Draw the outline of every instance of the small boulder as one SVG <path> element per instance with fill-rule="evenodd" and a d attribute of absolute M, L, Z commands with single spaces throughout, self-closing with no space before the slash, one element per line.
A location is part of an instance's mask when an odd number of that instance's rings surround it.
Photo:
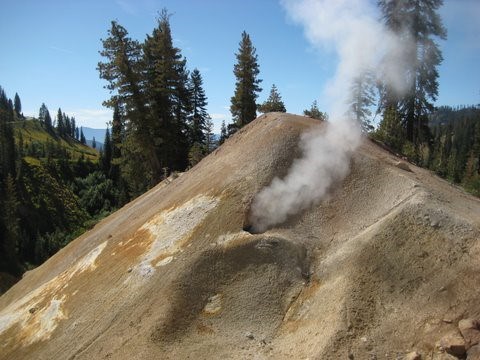
<path fill-rule="evenodd" d="M 463 319 L 459 321 L 458 327 L 461 333 L 465 340 L 468 349 L 470 347 L 480 343 L 480 334 L 479 325 L 480 325 L 478 321 L 474 319 Z"/>
<path fill-rule="evenodd" d="M 394 165 L 398 168 L 409 172 L 413 172 L 412 171 L 410 167 L 406 162 L 402 161 L 399 161 Z"/>
<path fill-rule="evenodd" d="M 467 360 L 480 360 L 480 344 L 478 344 L 476 345 L 471 347 L 467 352 Z"/>
<path fill-rule="evenodd" d="M 448 354 L 444 352 L 442 353 L 436 353 L 432 354 L 431 360 L 458 360 L 458 357 Z"/>
<path fill-rule="evenodd" d="M 408 353 L 404 358 L 404 360 L 420 360 L 422 359 L 421 354 L 416 351 L 415 351 Z"/>
<path fill-rule="evenodd" d="M 466 344 L 464 338 L 456 332 L 447 335 L 443 337 L 440 341 L 440 348 L 445 351 L 449 354 L 457 356 L 463 356 L 466 352 Z"/>

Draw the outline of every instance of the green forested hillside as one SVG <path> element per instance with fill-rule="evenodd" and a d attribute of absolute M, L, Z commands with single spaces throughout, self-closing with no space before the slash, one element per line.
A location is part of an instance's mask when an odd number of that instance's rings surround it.
<path fill-rule="evenodd" d="M 38 119 L 30 118 L 15 121 L 11 123 L 18 143 L 22 145 L 23 155 L 41 158 L 45 158 L 49 156 L 58 157 L 63 157 L 62 150 L 67 152 L 66 157 L 71 160 L 76 160 L 82 157 L 87 160 L 98 162 L 99 152 L 83 144 L 78 140 L 70 136 L 59 136 L 56 131 L 47 131 Z"/>
<path fill-rule="evenodd" d="M 461 185 L 468 191 L 476 196 L 480 196 L 480 106 L 464 106 L 458 107 L 440 106 L 429 115 L 429 125 L 424 131 L 425 140 L 415 145 L 407 140 L 402 135 L 402 126 L 391 127 L 390 132 L 385 130 L 385 121 L 371 134 L 375 139 L 379 140 L 396 152 L 405 156 L 415 163 L 433 171 L 438 175 L 454 183 Z"/>
<path fill-rule="evenodd" d="M 14 172 L 7 175 L 6 187 L 10 189 L 10 194 L 4 194 L 8 201 L 3 205 L 4 225 L 11 234 L 3 238 L 4 245 L 10 250 L 0 254 L 0 270 L 17 276 L 30 267 L 41 263 L 87 227 L 98 214 L 98 210 L 110 211 L 112 207 L 90 211 L 86 205 L 84 179 L 96 171 L 100 171 L 99 160 L 100 156 L 98 152 L 88 147 L 70 136 L 60 136 L 56 130 L 48 130 L 38 119 L 24 119 L 19 116 L 9 123 L 15 140 Z M 6 223 L 6 216 L 9 213 L 13 223 Z M 90 184 L 95 187 L 101 184 Z"/>
<path fill-rule="evenodd" d="M 476 106 L 471 106 L 467 107 L 459 107 L 455 109 L 450 107 L 440 107 L 432 114 L 431 119 L 432 144 L 430 147 L 429 156 L 426 162 L 428 167 L 433 170 L 439 175 L 446 178 L 451 181 L 462 185 L 470 192 L 477 196 L 480 196 L 480 107 Z"/>
<path fill-rule="evenodd" d="M 23 272 L 41 263 L 104 216 L 128 199 L 127 195 L 121 193 L 116 185 L 111 172 L 112 166 L 104 156 L 103 149 L 99 152 L 87 146 L 82 131 L 75 126 L 75 119 L 68 116 L 59 110 L 54 122 L 45 105 L 41 106 L 39 119 L 25 118 L 7 97 L 4 91 L 0 87 L 0 276 L 0 283 L 6 278 L 11 286 L 12 279 L 20 277 Z M 0 286 L 2 292 L 8 286 Z"/>

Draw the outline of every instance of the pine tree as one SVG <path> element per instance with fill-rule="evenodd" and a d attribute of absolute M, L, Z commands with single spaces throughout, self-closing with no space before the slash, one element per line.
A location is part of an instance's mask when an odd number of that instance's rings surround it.
<path fill-rule="evenodd" d="M 190 89 L 192 112 L 189 117 L 190 139 L 190 144 L 200 143 L 201 144 L 205 144 L 206 138 L 206 127 L 209 117 L 206 110 L 207 100 L 203 86 L 203 80 L 199 70 L 198 69 L 194 69 L 190 76 Z"/>
<path fill-rule="evenodd" d="M 239 46 L 238 54 L 236 54 L 237 62 L 234 66 L 234 74 L 236 78 L 235 91 L 234 95 L 231 99 L 231 105 L 230 110 L 236 126 L 240 128 L 253 121 L 256 117 L 257 106 L 256 101 L 258 94 L 262 90 L 259 86 L 262 80 L 258 78 L 259 72 L 258 57 L 257 59 L 256 50 L 253 46 L 249 35 L 244 30 Z"/>
<path fill-rule="evenodd" d="M 112 147 L 112 158 L 115 159 L 119 158 L 121 155 L 121 147 L 123 130 L 123 126 L 120 111 L 118 104 L 115 104 L 114 109 L 112 123 L 111 137 Z"/>
<path fill-rule="evenodd" d="M 106 177 L 110 176 L 111 165 L 112 161 L 112 146 L 110 134 L 110 128 L 109 130 L 108 126 L 105 134 L 103 150 L 102 163 L 103 171 Z"/>
<path fill-rule="evenodd" d="M 63 114 L 64 124 L 65 128 L 64 131 L 65 135 L 70 136 L 71 136 L 71 124 L 70 117 L 64 113 Z"/>
<path fill-rule="evenodd" d="M 327 114 L 319 110 L 317 101 L 315 100 L 314 100 L 310 108 L 311 109 L 304 110 L 304 115 L 307 116 L 311 117 L 311 118 L 324 121 L 325 120 L 327 120 Z"/>
<path fill-rule="evenodd" d="M 216 145 L 215 142 L 215 137 L 213 131 L 214 124 L 210 117 L 207 117 L 207 119 L 205 129 L 205 138 L 206 138 L 205 142 L 205 146 L 207 154 L 213 151 Z"/>
<path fill-rule="evenodd" d="M 122 155 L 121 151 L 123 132 L 124 134 L 123 127 L 119 105 L 115 103 L 113 114 L 111 136 L 111 141 L 112 155 L 111 168 L 109 176 L 112 178 L 115 183 L 118 183 L 120 179 L 120 169 L 119 165 L 120 159 Z"/>
<path fill-rule="evenodd" d="M 17 116 L 18 117 L 22 117 L 22 110 L 21 101 L 19 96 L 18 93 L 15 93 L 14 102 L 14 109 Z"/>
<path fill-rule="evenodd" d="M 11 115 L 8 101 L 2 101 L 3 96 L 0 90 L 0 187 L 5 186 L 4 182 L 9 174 L 15 177 L 15 145 L 14 132 L 11 123 Z"/>
<path fill-rule="evenodd" d="M 142 48 L 138 41 L 132 40 L 128 35 L 127 30 L 115 21 L 112 20 L 108 38 L 102 40 L 103 50 L 99 52 L 102 57 L 106 58 L 106 62 L 99 62 L 97 66 L 101 78 L 107 81 L 108 85 L 104 86 L 114 94 L 109 100 L 104 102 L 104 105 L 113 108 L 114 104 L 118 102 L 122 104 L 129 109 L 129 115 L 134 122 L 138 122 L 138 118 L 145 114 L 144 101 L 140 87 L 141 77 Z"/>
<path fill-rule="evenodd" d="M 274 112 L 286 112 L 286 109 L 284 104 L 278 91 L 277 87 L 273 84 L 268 98 L 263 104 L 259 106 L 259 111 L 263 113 Z"/>
<path fill-rule="evenodd" d="M 0 85 L 0 109 L 4 111 L 7 111 L 8 107 L 8 98 L 3 88 Z M 1 115 L 4 116 L 5 114 Z"/>
<path fill-rule="evenodd" d="M 70 135 L 74 140 L 76 137 L 76 122 L 75 117 L 72 117 L 70 121 Z"/>
<path fill-rule="evenodd" d="M 160 178 L 162 173 L 162 167 L 157 150 L 163 143 L 161 136 L 166 135 L 151 126 L 153 122 L 163 123 L 167 121 L 162 117 L 156 115 L 153 108 L 149 106 L 148 98 L 154 96 L 151 90 L 146 85 L 148 78 L 144 48 L 139 42 L 130 38 L 126 29 L 112 20 L 108 38 L 102 40 L 103 49 L 99 54 L 105 58 L 105 62 L 99 62 L 97 67 L 101 78 L 108 82 L 106 87 L 113 94 L 109 100 L 103 104 L 113 109 L 116 105 L 125 110 L 125 118 L 129 120 L 125 122 L 124 158 L 122 162 L 126 174 L 132 174 L 130 184 L 131 188 L 135 194 L 141 185 L 134 183 L 139 182 L 143 184 L 145 179 L 152 178 L 149 173 L 153 173 L 156 180 Z M 136 177 L 138 171 L 144 174 L 143 180 Z M 126 168 L 136 168 L 131 171 Z M 155 104 L 161 106 L 164 104 Z"/>
<path fill-rule="evenodd" d="M 221 127 L 221 129 L 219 141 L 219 145 L 222 145 L 224 143 L 228 136 L 227 131 L 226 125 L 225 124 L 225 120 L 222 120 Z"/>
<path fill-rule="evenodd" d="M 48 110 L 48 108 L 45 117 L 45 126 L 46 130 L 52 132 L 53 130 L 53 124 L 52 119 Z"/>
<path fill-rule="evenodd" d="M 364 132 L 370 132 L 373 128 L 370 119 L 372 113 L 370 109 L 374 104 L 375 100 L 374 87 L 374 79 L 370 73 L 367 72 L 360 75 L 354 79 L 351 88 L 350 111 L 352 116 L 361 127 Z"/>
<path fill-rule="evenodd" d="M 0 268 L 7 267 L 2 270 L 12 271 L 12 264 L 15 265 L 15 242 L 17 241 L 16 226 L 16 217 L 17 207 L 15 197 L 15 185 L 13 180 L 16 174 L 16 162 L 17 158 L 15 148 L 14 134 L 11 123 L 12 119 L 12 114 L 7 96 L 0 86 L 0 251 Z"/>
<path fill-rule="evenodd" d="M 433 103 L 436 99 L 438 94 L 438 67 L 443 59 L 439 47 L 433 38 L 446 39 L 446 31 L 437 10 L 443 5 L 443 0 L 420 1 L 416 0 L 379 0 L 378 3 L 387 26 L 401 37 L 406 45 L 405 57 L 402 61 L 405 65 L 403 76 L 411 86 L 406 94 L 398 95 L 392 89 L 386 88 L 382 95 L 383 110 L 395 105 L 402 119 L 402 125 L 405 129 L 406 139 L 416 145 L 428 140 L 430 136 L 428 125 L 428 116 L 433 110 Z"/>
<path fill-rule="evenodd" d="M 154 181 L 160 180 L 163 174 L 163 167 L 172 170 L 185 168 L 188 162 L 187 116 L 190 111 L 190 93 L 187 85 L 188 79 L 188 73 L 186 69 L 186 61 L 181 54 L 180 49 L 174 47 L 172 38 L 168 11 L 164 8 L 158 17 L 158 26 L 153 30 L 152 35 L 148 35 L 144 45 L 145 85 L 150 114 L 147 124 L 149 140 L 152 144 L 154 153 L 160 167 L 152 167 Z"/>
<path fill-rule="evenodd" d="M 56 119 L 57 123 L 57 131 L 59 135 L 59 136 L 63 136 L 65 133 L 65 126 L 63 114 L 60 108 L 58 110 Z"/>
<path fill-rule="evenodd" d="M 80 130 L 80 142 L 85 145 L 86 145 L 86 139 L 83 132 L 83 127 L 81 127 Z"/>
<path fill-rule="evenodd" d="M 92 144 L 92 148 L 95 149 L 96 149 L 96 140 L 94 136 L 93 135 Z"/>
<path fill-rule="evenodd" d="M 14 114 L 15 114 L 13 101 L 10 99 L 8 99 L 8 110 L 9 122 L 14 121 Z"/>
<path fill-rule="evenodd" d="M 401 150 L 405 142 L 405 138 L 404 133 L 401 122 L 401 116 L 395 106 L 389 106 L 384 112 L 383 118 L 376 132 L 376 136 L 382 141 L 386 144 L 397 150 Z"/>
<path fill-rule="evenodd" d="M 17 249 L 20 231 L 19 227 L 18 208 L 19 204 L 15 184 L 13 177 L 9 174 L 6 179 L 5 184 L 5 193 L 1 211 L 4 225 L 3 244 L 2 252 L 7 260 L 8 271 L 16 275 L 20 274 L 20 268 L 18 260 Z"/>
<path fill-rule="evenodd" d="M 205 155 L 205 148 L 201 145 L 198 143 L 196 143 L 190 148 L 189 153 L 189 163 L 191 167 L 195 166 L 195 165 L 201 161 L 201 160 Z"/>
<path fill-rule="evenodd" d="M 42 104 L 39 111 L 39 115 L 38 117 L 41 124 L 46 127 L 46 115 L 48 111 L 48 110 L 45 104 L 43 102 Z"/>
<path fill-rule="evenodd" d="M 174 119 L 172 137 L 169 148 L 173 150 L 169 156 L 167 164 L 171 170 L 182 170 L 186 168 L 188 164 L 189 136 L 188 116 L 192 111 L 191 95 L 189 85 L 189 72 L 186 66 L 186 60 L 184 57 L 177 68 L 178 78 L 173 104 Z"/>

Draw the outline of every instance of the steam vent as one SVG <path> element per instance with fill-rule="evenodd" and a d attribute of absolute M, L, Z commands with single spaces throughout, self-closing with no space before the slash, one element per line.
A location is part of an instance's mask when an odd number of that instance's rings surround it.
<path fill-rule="evenodd" d="M 93 229 L 75 240 L 37 269 L 27 273 L 24 278 L 0 298 L 0 359 L 354 359 L 464 359 L 479 340 L 480 295 L 480 201 L 424 170 L 412 165 L 398 167 L 399 159 L 366 139 L 353 155 L 348 176 L 332 188 L 327 199 L 263 233 L 252 231 L 249 215 L 253 197 L 275 177 L 284 177 L 294 159 L 302 156 L 298 144 L 301 133 L 326 124 L 301 116 L 272 113 L 253 121 L 192 169 L 177 178 L 165 181 L 101 222 Z"/>

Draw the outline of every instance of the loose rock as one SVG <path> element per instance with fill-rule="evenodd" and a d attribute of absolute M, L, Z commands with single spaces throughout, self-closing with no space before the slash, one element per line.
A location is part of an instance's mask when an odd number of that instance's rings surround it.
<path fill-rule="evenodd" d="M 434 353 L 431 359 L 434 360 L 458 360 L 458 357 L 445 353 Z"/>
<path fill-rule="evenodd" d="M 404 358 L 404 360 L 421 360 L 421 354 L 416 351 L 415 351 L 408 353 Z"/>
<path fill-rule="evenodd" d="M 477 344 L 477 345 L 471 347 L 467 352 L 467 360 L 480 360 L 480 345 Z"/>
<path fill-rule="evenodd" d="M 440 348 L 450 354 L 457 356 L 463 356 L 466 352 L 466 346 L 464 338 L 459 334 L 455 332 L 447 335 L 443 337 L 440 341 Z"/>
<path fill-rule="evenodd" d="M 458 327 L 466 343 L 467 349 L 475 345 L 480 343 L 480 337 L 479 322 L 474 319 L 463 319 L 459 322 Z"/>
<path fill-rule="evenodd" d="M 409 166 L 406 162 L 400 161 L 395 164 L 396 167 L 409 172 L 412 172 L 411 168 Z"/>

